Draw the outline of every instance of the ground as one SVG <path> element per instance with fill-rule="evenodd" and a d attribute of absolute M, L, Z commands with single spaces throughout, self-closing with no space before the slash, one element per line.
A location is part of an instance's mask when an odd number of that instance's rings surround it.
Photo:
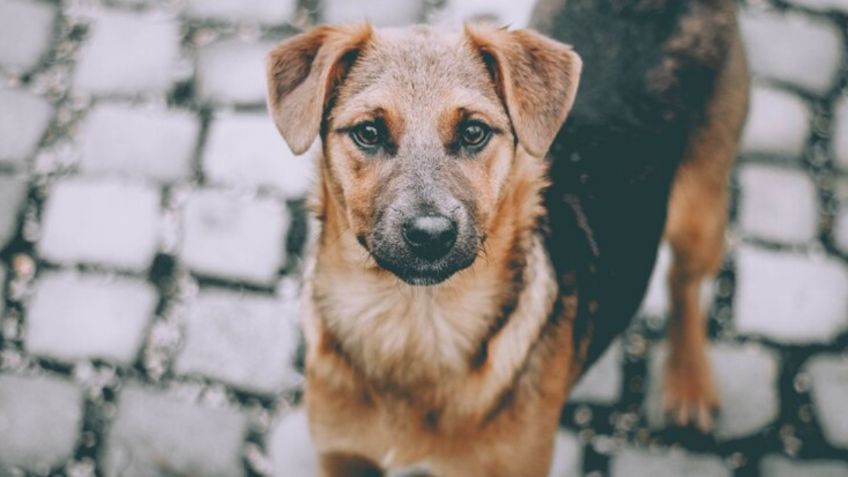
<path fill-rule="evenodd" d="M 520 27 L 527 23 L 530 1 L 438 0 L 0 0 L 0 347 L 0 476 L 36 475 L 99 476 L 308 476 L 313 463 L 303 414 L 298 407 L 301 384 L 297 300 L 303 243 L 308 229 L 303 197 L 312 180 L 312 155 L 293 157 L 275 131 L 264 107 L 263 55 L 273 43 L 319 21 L 341 22 L 369 17 L 379 26 L 426 21 L 456 26 L 469 17 L 488 17 Z M 552 476 L 848 476 L 848 66 L 848 0 L 750 0 L 742 5 L 742 27 L 756 81 L 740 164 L 734 174 L 729 253 L 718 278 L 709 288 L 711 355 L 725 409 L 710 436 L 667 427 L 659 406 L 658 374 L 662 359 L 665 306 L 661 272 L 669 266 L 665 249 L 640 317 L 579 385 L 565 411 Z"/>

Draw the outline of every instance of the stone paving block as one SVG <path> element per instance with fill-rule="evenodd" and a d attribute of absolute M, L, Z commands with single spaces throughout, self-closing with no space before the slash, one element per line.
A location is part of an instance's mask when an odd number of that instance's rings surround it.
<path fill-rule="evenodd" d="M 278 272 L 285 263 L 285 239 L 289 221 L 288 213 L 284 206 L 275 200 L 264 198 L 247 201 L 224 192 L 211 190 L 196 191 L 189 199 L 184 209 L 184 234 L 181 246 L 180 255 L 189 268 L 201 275 L 230 280 L 243 281 L 259 285 L 272 285 Z"/>
<path fill-rule="evenodd" d="M 811 178 L 802 171 L 752 164 L 742 166 L 738 172 L 741 189 L 740 207 L 738 220 L 741 229 L 744 234 L 771 241 L 788 244 L 799 244 L 815 240 L 817 233 L 817 191 Z"/>
<path fill-rule="evenodd" d="M 658 452 L 638 449 L 628 448 L 620 451 L 612 457 L 610 464 L 610 476 L 615 477 L 679 477 L 683 476 L 702 477 L 729 477 L 733 474 L 724 464 L 720 456 L 711 456 L 687 453 L 680 450 Z"/>
<path fill-rule="evenodd" d="M 275 298 L 222 291 L 207 291 L 201 293 L 195 302 L 191 304 L 186 319 L 186 333 L 185 344 L 175 362 L 175 372 L 184 374 L 195 373 L 207 376 L 248 391 L 267 394 L 276 394 L 295 384 L 297 375 L 292 365 L 298 344 L 298 331 L 296 327 L 297 305 L 284 303 Z"/>
<path fill-rule="evenodd" d="M 49 273 L 39 279 L 26 316 L 24 343 L 26 349 L 33 354 L 68 361 L 99 358 L 124 364 L 131 364 L 143 342 L 146 327 L 154 313 L 157 302 L 156 290 L 149 283 L 136 279 L 106 276 L 65 271 Z"/>
<path fill-rule="evenodd" d="M 743 152 L 766 154 L 784 157 L 795 158 L 800 157 L 809 135 L 809 125 L 811 118 L 811 113 L 807 105 L 797 96 L 778 89 L 763 87 L 755 87 L 752 91 L 749 114 L 742 137 L 741 144 Z"/>
<path fill-rule="evenodd" d="M 203 170 L 206 178 L 210 183 L 230 186 L 256 188 L 272 188 L 287 198 L 303 197 L 314 182 L 314 173 L 315 151 L 311 151 L 301 156 L 295 156 L 283 140 L 270 118 L 265 114 L 253 114 L 249 113 L 224 116 L 215 119 L 211 124 L 203 161 Z"/>
<path fill-rule="evenodd" d="M 779 455 L 770 455 L 763 458 L 760 463 L 760 474 L 764 477 L 843 477 L 848 476 L 848 466 L 845 462 L 831 461 L 809 461 L 805 460 L 801 461 L 789 459 Z"/>
<path fill-rule="evenodd" d="M 588 402 L 596 404 L 614 404 L 620 397 L 623 378 L 622 365 L 622 349 L 620 341 L 616 339 L 599 359 L 583 376 L 569 394 L 569 401 L 574 402 Z"/>
<path fill-rule="evenodd" d="M 0 89 L 0 164 L 21 164 L 34 153 L 50 122 L 53 112 L 53 108 L 47 100 L 23 90 L 13 89 Z"/>
<path fill-rule="evenodd" d="M 790 0 L 790 3 L 800 6 L 809 8 L 820 11 L 836 10 L 837 11 L 848 12 L 848 0 Z"/>
<path fill-rule="evenodd" d="M 828 92 L 834 83 L 841 64 L 842 47 L 840 30 L 831 22 L 817 19 L 804 15 L 760 12 L 758 13 L 746 12 L 740 16 L 741 27 L 750 65 L 754 74 L 763 78 L 785 82 L 802 88 L 810 92 L 822 95 Z"/>
<path fill-rule="evenodd" d="M 160 200 L 158 191 L 148 186 L 123 182 L 100 182 L 87 179 L 69 179 L 57 183 L 52 189 L 44 207 L 42 234 L 37 246 L 41 256 L 49 261 L 62 264 L 83 263 L 101 264 L 134 271 L 144 271 L 151 263 L 156 251 Z"/>
<path fill-rule="evenodd" d="M 305 409 L 299 408 L 282 416 L 272 428 L 268 440 L 268 450 L 273 469 L 273 476 L 311 476 L 317 474 L 317 460 L 314 447 L 311 441 Z"/>
<path fill-rule="evenodd" d="M 833 138 L 833 146 L 836 162 L 836 166 L 844 171 L 848 172 L 848 96 L 838 102 L 835 109 L 835 120 Z"/>
<path fill-rule="evenodd" d="M 118 412 L 107 437 L 105 459 L 105 475 L 109 477 L 144 477 L 158 475 L 188 475 L 210 477 L 229 477 L 243 474 L 241 462 L 241 451 L 247 428 L 247 418 L 239 412 L 229 408 L 213 408 L 177 400 L 157 391 L 145 390 L 131 384 L 121 392 L 118 398 Z"/>
<path fill-rule="evenodd" d="M 0 66 L 13 68 L 22 71 L 28 71 L 37 66 L 48 50 L 52 39 L 56 12 L 55 6 L 44 2 L 39 2 L 16 0 L 0 0 Z"/>
<path fill-rule="evenodd" d="M 200 48 L 197 55 L 197 79 L 198 95 L 207 102 L 258 105 L 264 105 L 266 100 L 265 56 L 274 47 L 273 43 L 248 43 L 237 40 L 226 40 L 207 45 Z"/>
<path fill-rule="evenodd" d="M 548 477 L 577 477 L 582 475 L 582 453 L 583 449 L 581 443 L 575 435 L 567 431 L 559 430 L 556 435 L 553 459 Z"/>
<path fill-rule="evenodd" d="M 21 175 L 0 175 L 0 251 L 14 238 L 18 228 L 20 213 L 26 200 L 28 188 L 26 177 Z"/>
<path fill-rule="evenodd" d="M 434 23 L 455 29 L 460 29 L 465 21 L 487 21 L 503 25 L 508 25 L 513 28 L 523 28 L 528 26 L 535 2 L 535 0 L 515 0 L 507 2 L 493 2 L 489 0 L 449 0 L 441 10 L 436 13 Z"/>
<path fill-rule="evenodd" d="M 237 22 L 267 24 L 283 24 L 292 17 L 297 7 L 297 0 L 188 0 L 186 7 L 186 13 L 189 17 L 226 22 Z"/>
<path fill-rule="evenodd" d="M 819 355 L 810 359 L 805 368 L 811 377 L 812 385 L 811 394 L 817 416 L 823 432 L 828 441 L 839 447 L 848 448 L 848 415 L 845 411 L 846 396 L 848 396 L 848 357 L 835 355 Z"/>
<path fill-rule="evenodd" d="M 0 475 L 6 475 L 3 468 L 17 467 L 46 475 L 46 470 L 61 464 L 72 456 L 77 442 L 82 420 L 83 402 L 81 389 L 65 379 L 53 377 L 28 377 L 8 375 L 0 375 L 0 433 L 3 443 L 0 447 Z"/>
<path fill-rule="evenodd" d="M 836 188 L 836 194 L 838 202 L 838 209 L 833 228 L 833 235 L 836 246 L 841 249 L 844 253 L 848 253 L 848 177 L 844 177 L 838 180 Z"/>
<path fill-rule="evenodd" d="M 716 423 L 715 434 L 718 439 L 725 440 L 749 435 L 759 430 L 777 417 L 779 404 L 776 390 L 778 368 L 777 355 L 758 344 L 744 344 L 740 345 L 717 343 L 712 345 L 709 355 L 716 387 L 722 408 Z M 648 383 L 645 405 L 645 411 L 650 425 L 654 428 L 661 428 L 667 425 L 662 406 L 663 382 L 668 349 L 664 345 L 652 350 L 650 357 Z"/>
<path fill-rule="evenodd" d="M 84 121 L 80 139 L 81 159 L 80 168 L 84 174 L 148 178 L 156 181 L 171 182 L 187 178 L 191 173 L 191 163 L 198 138 L 199 126 L 197 118 L 190 112 L 164 108 L 142 109 L 120 104 L 102 104 L 91 111 Z"/>
<path fill-rule="evenodd" d="M 422 22 L 423 17 L 423 2 L 413 1 L 399 2 L 392 0 L 326 0 L 324 4 L 323 21 L 327 23 L 354 23 L 368 20 L 377 27 L 401 26 Z"/>
<path fill-rule="evenodd" d="M 804 344 L 830 341 L 839 333 L 848 327 L 848 271 L 839 261 L 829 258 L 813 261 L 808 257 L 798 254 L 763 250 L 743 245 L 736 253 L 737 285 L 735 300 L 735 327 L 738 333 L 761 336 L 787 344 Z"/>
<path fill-rule="evenodd" d="M 179 25 L 171 18 L 159 13 L 120 12 L 116 9 L 97 13 L 94 18 L 89 35 L 81 50 L 74 77 L 74 88 L 79 92 L 98 95 L 115 94 L 135 94 L 147 92 L 162 92 L 168 89 L 172 82 L 172 74 L 179 58 L 180 38 Z"/>

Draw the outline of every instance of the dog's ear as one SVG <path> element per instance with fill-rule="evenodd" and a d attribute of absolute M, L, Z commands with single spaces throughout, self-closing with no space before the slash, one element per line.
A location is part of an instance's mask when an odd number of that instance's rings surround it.
<path fill-rule="evenodd" d="M 528 152 L 539 157 L 546 154 L 564 121 L 574 102 L 582 66 L 581 58 L 569 46 L 528 30 L 510 30 L 490 26 L 465 24 L 465 34 L 472 47 L 477 51 L 489 70 L 498 92 L 508 111 L 518 140 Z"/>
<path fill-rule="evenodd" d="M 301 154 L 309 148 L 319 134 L 324 111 L 333 94 L 372 35 L 372 27 L 368 24 L 353 26 L 322 26 L 284 41 L 268 54 L 266 66 L 268 82 L 268 106 L 278 129 L 294 153 Z"/>

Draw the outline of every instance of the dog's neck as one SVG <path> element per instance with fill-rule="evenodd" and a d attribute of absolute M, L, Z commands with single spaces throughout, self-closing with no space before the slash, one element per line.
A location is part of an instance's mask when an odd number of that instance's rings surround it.
<path fill-rule="evenodd" d="M 556 285 L 547 255 L 537 233 L 538 223 L 544 211 L 539 193 L 544 185 L 545 166 L 542 161 L 529 157 L 517 157 L 505 188 L 496 219 L 487 237 L 486 252 L 471 266 L 439 285 L 426 287 L 410 286 L 377 265 L 347 227 L 344 212 L 327 188 L 326 176 L 322 179 L 324 192 L 317 206 L 323 222 L 314 257 L 315 262 L 307 283 L 308 316 L 307 339 L 332 341 L 335 350 L 375 386 L 411 390 L 433 387 L 445 380 L 463 380 L 479 368 L 496 368 L 505 381 L 512 377 L 505 374 L 517 372 L 527 351 L 521 349 L 534 343 L 549 314 L 556 296 Z"/>

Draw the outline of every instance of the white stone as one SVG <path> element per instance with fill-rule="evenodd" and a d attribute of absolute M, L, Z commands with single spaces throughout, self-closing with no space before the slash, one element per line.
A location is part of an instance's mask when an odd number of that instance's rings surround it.
<path fill-rule="evenodd" d="M 298 344 L 297 313 L 297 303 L 288 303 L 269 297 L 221 291 L 207 291 L 202 293 L 189 308 L 186 319 L 185 344 L 175 362 L 175 372 L 185 374 L 196 373 L 210 377 L 247 391 L 268 394 L 277 394 L 296 383 L 297 374 L 292 365 Z"/>
<path fill-rule="evenodd" d="M 184 211 L 184 235 L 179 255 L 191 270 L 201 275 L 262 285 L 272 285 L 285 261 L 285 239 L 289 221 L 288 211 L 278 201 L 265 198 L 250 200 L 240 199 L 224 192 L 209 190 L 201 190 L 195 192 L 189 199 Z"/>
<path fill-rule="evenodd" d="M 89 175 L 115 175 L 127 177 L 139 177 L 165 182 L 172 182 L 187 178 L 191 173 L 191 163 L 197 141 L 199 125 L 195 116 L 187 111 L 156 109 L 141 109 L 119 104 L 105 104 L 96 107 L 86 118 L 82 127 L 80 143 L 82 173 Z"/>
<path fill-rule="evenodd" d="M 802 344 L 831 341 L 836 335 L 848 327 L 848 272 L 839 261 L 829 258 L 814 261 L 802 255 L 769 251 L 743 245 L 737 252 L 737 283 L 734 320 L 736 330 L 743 334 L 762 336 L 785 344 Z"/>
<path fill-rule="evenodd" d="M 354 23 L 368 21 L 378 27 L 401 26 L 422 22 L 423 16 L 423 2 L 413 1 L 400 2 L 393 0 L 325 0 L 324 5 L 324 11 L 323 20 L 328 23 Z"/>
<path fill-rule="evenodd" d="M 28 71 L 35 67 L 44 56 L 50 46 L 56 14 L 56 10 L 54 6 L 45 2 L 39 2 L 15 0 L 0 0 L 0 65 L 14 68 L 23 71 Z"/>
<path fill-rule="evenodd" d="M 27 182 L 25 176 L 15 175 L 8 176 L 4 175 L 0 175 L 0 251 L 14 238 L 16 234 L 23 205 L 27 196 Z"/>
<path fill-rule="evenodd" d="M 268 450 L 272 463 L 274 476 L 311 476 L 317 474 L 317 461 L 316 452 L 312 443 L 309 431 L 307 416 L 305 410 L 301 408 L 287 413 L 281 417 L 272 429 L 268 441 Z"/>
<path fill-rule="evenodd" d="M 843 97 L 837 104 L 835 111 L 835 121 L 833 139 L 833 145 L 837 167 L 848 172 L 848 97 Z"/>
<path fill-rule="evenodd" d="M 848 12 L 848 0 L 790 0 L 790 3 L 809 8 L 815 10 L 822 11 L 835 10 L 844 12 Z"/>
<path fill-rule="evenodd" d="M 216 117 L 211 123 L 203 161 L 204 176 L 211 183 L 229 186 L 255 188 L 272 188 L 287 198 L 304 197 L 315 180 L 314 175 L 315 150 L 300 156 L 295 156 L 283 140 L 272 121 L 266 114 L 252 114 L 248 113 Z"/>
<path fill-rule="evenodd" d="M 748 55 L 749 62 L 754 73 L 762 78 L 784 82 L 817 94 L 825 94 L 830 90 L 834 83 L 841 64 L 842 46 L 841 34 L 836 25 L 831 22 L 797 14 L 756 13 L 746 12 L 740 18 L 742 32 Z"/>
<path fill-rule="evenodd" d="M 802 460 L 791 460 L 785 457 L 778 455 L 770 455 L 763 458 L 760 463 L 760 475 L 767 477 L 843 477 L 848 476 L 848 466 L 845 462 L 817 460 L 816 461 Z"/>
<path fill-rule="evenodd" d="M 32 156 L 45 133 L 53 113 L 53 109 L 47 100 L 23 90 L 9 89 L 0 89 L 0 163 L 20 164 Z"/>
<path fill-rule="evenodd" d="M 267 92 L 265 66 L 265 57 L 274 45 L 267 43 L 248 43 L 236 40 L 227 40 L 200 47 L 197 57 L 197 81 L 199 97 L 208 102 L 217 103 L 229 103 L 255 105 L 265 105 Z"/>
<path fill-rule="evenodd" d="M 2 473 L 4 468 L 19 467 L 34 472 L 52 468 L 72 457 L 79 433 L 81 429 L 83 405 L 81 390 L 71 383 L 61 378 L 47 377 L 28 377 L 8 375 L 0 375 L 0 434 L 4 443 L 0 446 L 0 475 L 14 475 Z"/>
<path fill-rule="evenodd" d="M 833 234 L 835 243 L 843 252 L 848 253 L 848 176 L 838 180 L 836 190 L 836 194 L 838 202 L 838 209 L 833 228 Z"/>
<path fill-rule="evenodd" d="M 82 47 L 74 79 L 74 88 L 80 92 L 98 95 L 113 94 L 135 94 L 147 92 L 163 92 L 171 85 L 173 70 L 179 58 L 180 38 L 179 25 L 169 17 L 159 13 L 121 12 L 117 10 L 99 12 L 95 17 L 87 40 Z"/>
<path fill-rule="evenodd" d="M 37 247 L 42 257 L 49 261 L 63 264 L 86 263 L 109 265 L 122 269 L 137 271 L 145 270 L 151 263 L 157 249 L 157 229 L 159 217 L 159 192 L 150 187 L 126 182 L 99 182 L 86 179 L 69 179 L 57 183 L 49 194 L 44 210 L 42 235 Z"/>
<path fill-rule="evenodd" d="M 846 396 L 848 396 L 848 360 L 845 356 L 829 355 L 818 355 L 807 362 L 806 369 L 812 378 L 812 389 L 811 394 L 818 419 L 825 436 L 833 445 L 843 448 L 848 448 L 848 415 L 845 411 Z"/>
<path fill-rule="evenodd" d="M 180 401 L 156 391 L 144 390 L 134 384 L 124 389 L 118 397 L 118 412 L 109 432 L 105 453 L 104 474 L 109 477 L 142 477 L 158 475 L 193 475 L 230 477 L 243 474 L 241 462 L 241 451 L 247 428 L 246 418 L 238 411 L 227 408 L 212 408 Z"/>
<path fill-rule="evenodd" d="M 434 23 L 457 29 L 462 27 L 464 22 L 472 21 L 487 21 L 502 25 L 508 25 L 514 28 L 526 28 L 529 23 L 535 0 L 515 0 L 507 2 L 493 2 L 489 0 L 449 0 L 441 10 L 436 13 Z"/>
<path fill-rule="evenodd" d="M 672 255 L 670 247 L 667 242 L 663 241 L 659 248 L 657 257 L 647 291 L 642 303 L 639 314 L 648 316 L 652 319 L 657 319 L 665 316 L 669 311 L 668 300 L 667 278 L 671 265 L 672 259 Z"/>
<path fill-rule="evenodd" d="M 758 238 L 786 244 L 801 244 L 815 240 L 817 233 L 817 191 L 811 178 L 802 171 L 751 164 L 740 167 L 739 174 L 741 194 L 739 216 L 740 227 L 744 234 Z"/>
<path fill-rule="evenodd" d="M 598 404 L 614 404 L 620 397 L 623 378 L 622 369 L 622 350 L 620 341 L 616 340 L 599 359 L 582 377 L 570 393 L 568 398 L 572 402 L 588 402 Z"/>
<path fill-rule="evenodd" d="M 550 471 L 547 477 L 577 477 L 582 475 L 582 453 L 583 449 L 581 443 L 575 435 L 566 431 L 561 430 L 556 433 L 553 457 Z"/>
<path fill-rule="evenodd" d="M 752 92 L 749 115 L 741 140 L 743 152 L 764 154 L 792 158 L 800 157 L 809 135 L 809 125 L 811 118 L 811 113 L 807 105 L 798 97 L 777 89 L 764 87 L 755 87 Z"/>
<path fill-rule="evenodd" d="M 734 345 L 717 343 L 711 346 L 709 357 L 721 407 L 716 424 L 715 435 L 722 440 L 746 436 L 754 433 L 772 421 L 777 416 L 779 403 L 776 391 L 778 372 L 777 358 L 775 354 L 759 345 L 753 344 Z M 645 405 L 648 421 L 653 428 L 660 428 L 667 425 L 662 403 L 663 381 L 668 353 L 665 345 L 653 350 L 650 357 L 649 377 Z"/>
<path fill-rule="evenodd" d="M 157 301 L 156 291 L 153 286 L 141 280 L 66 272 L 49 273 L 40 277 L 26 316 L 24 343 L 26 349 L 33 354 L 68 361 L 100 358 L 125 364 L 132 364 L 142 344 L 147 324 L 154 314 Z"/>
<path fill-rule="evenodd" d="M 722 459 L 718 456 L 712 456 L 692 454 L 679 450 L 666 451 L 660 452 L 628 448 L 620 451 L 612 457 L 610 464 L 610 476 L 615 477 L 680 477 L 684 476 L 701 477 L 729 477 L 733 474 L 723 463 Z"/>
<path fill-rule="evenodd" d="M 297 6 L 297 0 L 188 0 L 186 7 L 187 15 L 194 18 L 208 19 L 226 22 L 244 22 L 266 24 L 282 24 L 292 17 Z"/>

